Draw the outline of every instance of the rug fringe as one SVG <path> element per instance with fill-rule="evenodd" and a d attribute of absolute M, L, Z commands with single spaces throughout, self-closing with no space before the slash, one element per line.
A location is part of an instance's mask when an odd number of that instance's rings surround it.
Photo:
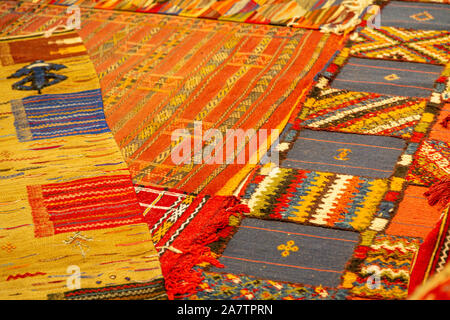
<path fill-rule="evenodd" d="M 450 122 L 450 115 L 448 116 L 441 122 L 440 123 L 444 128 L 448 128 L 448 126 Z"/>
<path fill-rule="evenodd" d="M 359 1 L 351 0 L 344 0 L 341 5 L 345 8 L 340 16 L 334 22 L 320 26 L 320 32 L 334 33 L 339 35 L 342 34 L 347 33 L 352 30 L 363 21 L 359 18 L 363 13 L 369 6 L 373 4 L 374 0 L 357 0 Z"/>
<path fill-rule="evenodd" d="M 428 203 L 432 206 L 436 205 L 437 204 L 441 206 L 445 207 L 449 204 L 450 200 L 450 176 L 447 176 L 437 183 L 430 187 L 428 191 L 423 194 L 428 198 Z"/>
<path fill-rule="evenodd" d="M 200 271 L 194 269 L 198 264 L 208 263 L 216 267 L 224 267 L 216 258 L 208 245 L 230 235 L 233 228 L 229 224 L 229 220 L 231 216 L 241 217 L 242 213 L 249 212 L 249 208 L 245 205 L 241 204 L 237 197 L 231 196 L 213 196 L 207 203 L 202 210 L 207 210 L 207 214 L 199 215 L 204 221 L 198 224 L 203 227 L 190 234 L 190 238 L 183 242 L 183 244 L 177 246 L 178 251 L 184 252 L 181 255 L 173 251 L 166 252 L 162 259 L 166 260 L 162 264 L 165 281 L 165 285 L 169 299 L 182 298 L 195 294 L 203 279 Z"/>

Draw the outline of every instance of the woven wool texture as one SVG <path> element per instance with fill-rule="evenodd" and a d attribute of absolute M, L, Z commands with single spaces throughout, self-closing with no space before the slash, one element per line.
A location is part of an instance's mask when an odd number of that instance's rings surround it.
<path fill-rule="evenodd" d="M 83 7 L 113 10 L 119 10 L 160 14 L 176 15 L 184 17 L 213 19 L 243 23 L 268 24 L 311 29 L 319 29 L 322 25 L 335 24 L 345 24 L 352 20 L 355 14 L 350 8 L 342 4 L 342 0 L 331 0 L 327 1 L 309 0 L 298 1 L 288 0 L 271 0 L 267 1 L 241 0 L 210 1 L 206 2 L 197 0 L 193 1 L 170 0 L 164 1 L 132 0 L 62 0 L 46 0 L 45 2 L 60 5 L 71 5 L 75 4 Z M 355 13 L 361 15 L 363 9 L 372 2 L 365 2 L 364 6 Z"/>
<path fill-rule="evenodd" d="M 242 180 L 233 177 L 243 170 L 247 172 L 255 153 L 249 147 L 248 143 L 235 144 L 231 139 L 226 140 L 226 132 L 231 129 L 243 129 L 266 130 L 268 139 L 272 139 L 272 130 L 282 128 L 316 74 L 330 58 L 343 39 L 339 36 L 301 29 L 292 29 L 181 18 L 87 9 L 82 11 L 83 28 L 78 32 L 85 41 L 100 78 L 104 100 L 106 119 L 130 169 L 135 184 L 162 186 L 195 193 L 220 194 L 230 195 Z M 192 140 L 200 140 L 203 159 L 200 164 L 194 160 L 194 147 L 181 164 L 175 164 L 171 156 L 175 146 L 182 142 L 172 140 L 171 134 L 178 129 L 186 129 Z M 218 153 L 211 164 L 206 163 L 209 141 L 204 135 L 208 129 L 218 129 L 224 139 L 215 149 Z M 45 7 L 40 11 L 39 20 L 50 28 L 66 13 L 61 7 Z M 20 29 L 24 32 L 36 31 L 35 15 L 25 15 L 20 16 Z M 234 145 L 237 153 L 227 164 L 225 160 L 227 145 Z M 195 122 L 201 122 L 202 135 L 194 131 Z M 245 157 L 247 165 L 238 163 L 238 155 Z M 3 31 L 15 33 L 13 24 Z M 258 146 L 263 147 L 266 141 L 262 140 Z"/>
<path fill-rule="evenodd" d="M 105 119 L 124 158 L 132 178 L 126 185 L 117 172 L 105 181 L 103 175 L 28 185 L 26 191 L 35 240 L 66 235 L 68 231 L 95 232 L 96 225 L 84 217 L 67 225 L 52 202 L 59 197 L 59 188 L 87 190 L 95 182 L 103 193 L 125 188 L 135 199 L 119 198 L 127 215 L 108 210 L 101 211 L 116 228 L 126 228 L 129 220 L 137 219 L 144 224 L 141 236 L 153 243 L 158 253 L 167 294 L 170 299 L 335 299 L 404 299 L 435 273 L 443 271 L 447 260 L 447 219 L 441 206 L 449 173 L 449 133 L 450 71 L 449 32 L 446 1 L 376 1 L 381 7 L 382 27 L 374 26 L 364 19 L 353 35 L 343 34 L 347 17 L 341 1 L 212 1 L 207 4 L 193 1 L 66 1 L 6 2 L 0 4 L 0 35 L 7 36 L 43 31 L 66 22 L 66 6 L 74 4 L 81 6 L 81 36 L 100 80 L 102 98 L 96 88 L 83 88 L 79 93 L 95 110 L 103 99 L 104 118 L 95 117 L 77 127 L 63 124 L 51 130 L 57 140 L 69 135 L 79 140 L 85 130 L 94 130 L 96 136 L 106 134 Z M 174 130 L 183 128 L 192 145 L 211 127 L 224 134 L 228 129 L 280 129 L 273 147 L 279 154 L 279 162 L 260 163 L 247 142 L 239 144 L 234 160 L 245 152 L 245 164 L 195 163 L 212 142 L 204 141 L 185 156 L 192 163 L 174 164 L 170 152 L 183 141 L 170 139 Z M 10 103 L 16 138 L 21 144 L 42 141 L 47 131 L 29 117 L 37 117 L 49 90 L 65 85 L 70 77 L 33 98 Z M 47 115 L 46 121 L 54 121 L 63 115 L 62 101 L 77 101 L 78 96 L 64 91 L 55 96 L 55 114 Z M 6 179 L 17 179 L 22 171 L 5 172 Z M 86 110 L 81 107 L 74 111 L 74 117 L 83 119 Z M 16 244 L 3 245 L 1 250 L 14 252 Z M 225 151 L 228 141 L 219 143 Z M 0 47 L 0 52 L 9 52 L 7 47 Z M 76 203 L 82 207 L 85 198 Z M 66 68 L 54 73 L 67 73 Z"/>
<path fill-rule="evenodd" d="M 166 297 L 159 261 L 133 187 L 128 169 L 108 128 L 104 117 L 98 79 L 81 39 L 76 32 L 66 32 L 46 38 L 42 35 L 0 39 L 1 83 L 1 134 L 0 159 L 2 163 L 0 227 L 0 295 L 2 299 L 160 299 Z M 40 95 L 33 89 L 16 90 L 12 88 L 18 79 L 6 78 L 17 70 L 30 65 L 45 65 L 49 63 L 66 67 L 54 73 L 67 77 L 64 81 L 43 88 Z M 73 266 L 81 273 L 80 288 L 67 288 L 68 278 L 73 272 Z M 45 57 L 45 62 L 33 63 Z M 106 271 L 103 265 L 110 265 Z"/>
<path fill-rule="evenodd" d="M 442 13 L 448 6 L 428 4 L 415 6 L 407 3 L 391 2 L 382 9 L 382 17 L 398 17 L 397 7 L 415 7 L 410 14 L 420 16 L 425 7 L 431 15 L 426 17 L 432 27 L 440 24 L 439 28 L 420 28 L 425 22 L 402 25 L 389 20 L 380 28 L 369 27 L 357 29 L 358 35 L 341 50 L 316 78 L 315 85 L 306 98 L 299 113 L 291 118 L 280 139 L 281 161 L 279 165 L 264 165 L 254 171 L 241 192 L 241 198 L 250 208 L 250 216 L 343 230 L 359 231 L 360 238 L 341 273 L 340 290 L 348 290 L 346 298 L 385 299 L 405 299 L 408 295 L 410 280 L 416 283 L 424 280 L 423 266 L 434 263 L 430 253 L 418 253 L 424 240 L 424 247 L 445 251 L 445 246 L 430 235 L 443 212 L 441 207 L 432 207 L 424 194 L 431 187 L 448 177 L 448 151 L 449 131 L 442 124 L 447 116 L 445 102 L 448 98 L 448 31 Z M 378 145 L 399 150 L 390 156 L 377 151 L 371 156 L 365 154 L 367 147 L 377 145 L 370 142 L 384 137 L 395 138 L 400 144 L 396 146 L 389 145 L 389 139 Z M 386 175 L 371 177 L 368 171 L 389 163 L 391 168 L 384 167 Z M 320 245 L 322 256 L 331 254 L 336 257 L 344 253 L 345 249 L 329 250 Z M 299 245 L 292 236 L 290 247 L 286 241 L 284 248 L 291 256 Z M 257 266 L 249 269 L 245 272 L 257 276 Z M 303 284 L 316 285 L 315 280 L 303 279 Z M 357 162 L 367 172 L 354 171 Z M 222 255 L 236 253 L 227 247 Z M 409 278 L 414 265 L 414 280 Z"/>

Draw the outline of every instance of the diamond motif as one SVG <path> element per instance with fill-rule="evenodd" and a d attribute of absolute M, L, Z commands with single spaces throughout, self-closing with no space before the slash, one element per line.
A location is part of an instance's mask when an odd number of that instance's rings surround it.
<path fill-rule="evenodd" d="M 417 21 L 426 21 L 433 20 L 434 18 L 429 12 L 425 11 L 424 12 L 409 16 L 412 18 L 416 20 Z"/>
<path fill-rule="evenodd" d="M 389 75 L 383 78 L 389 81 L 392 81 L 400 79 L 400 77 L 399 76 L 395 74 L 390 74 L 392 75 Z"/>

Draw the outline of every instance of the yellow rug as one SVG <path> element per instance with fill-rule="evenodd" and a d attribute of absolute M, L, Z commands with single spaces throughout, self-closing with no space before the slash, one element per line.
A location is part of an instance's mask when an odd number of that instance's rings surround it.
<path fill-rule="evenodd" d="M 75 31 L 64 31 L 48 36 L 42 34 L 0 39 L 0 295 L 0 299 L 165 299 L 166 295 L 158 257 L 147 226 L 142 220 L 142 214 L 127 167 L 105 121 L 102 100 L 98 78 L 81 39 Z"/>

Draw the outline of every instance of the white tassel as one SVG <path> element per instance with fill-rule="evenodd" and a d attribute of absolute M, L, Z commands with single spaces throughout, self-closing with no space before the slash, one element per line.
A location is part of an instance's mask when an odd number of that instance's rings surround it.
<path fill-rule="evenodd" d="M 368 6 L 372 5 L 374 0 L 361 0 L 357 1 L 353 0 L 346 0 L 341 3 L 346 9 L 343 13 L 353 12 L 354 16 L 345 24 L 326 24 L 320 27 L 320 31 L 328 33 L 342 34 L 346 31 L 352 29 L 361 23 L 361 19 L 359 17 L 364 11 Z"/>
<path fill-rule="evenodd" d="M 182 251 L 178 249 L 173 247 L 174 246 L 159 246 L 155 248 L 159 249 L 163 249 L 171 251 L 175 253 L 181 254 L 183 253 Z"/>

